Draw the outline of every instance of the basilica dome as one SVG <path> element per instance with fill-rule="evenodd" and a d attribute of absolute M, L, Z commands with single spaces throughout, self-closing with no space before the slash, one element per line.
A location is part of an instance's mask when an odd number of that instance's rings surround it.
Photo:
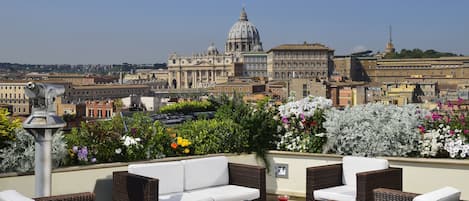
<path fill-rule="evenodd" d="M 248 21 L 247 15 L 244 7 L 241 12 L 239 20 L 232 26 L 228 34 L 228 37 L 225 46 L 225 52 L 229 54 L 240 52 L 249 52 L 254 50 L 254 47 L 260 46 L 262 50 L 262 43 L 260 42 L 260 38 L 259 33 L 255 25 Z M 259 47 L 255 48 L 259 50 Z"/>

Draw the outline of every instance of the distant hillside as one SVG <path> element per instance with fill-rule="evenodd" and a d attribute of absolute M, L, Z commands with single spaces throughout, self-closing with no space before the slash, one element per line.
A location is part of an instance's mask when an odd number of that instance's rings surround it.
<path fill-rule="evenodd" d="M 386 59 L 394 59 L 413 58 L 434 58 L 452 56 L 459 56 L 456 54 L 447 52 L 439 52 L 432 49 L 427 50 L 423 51 L 417 48 L 412 50 L 403 49 L 399 52 L 386 54 L 384 57 Z M 458 55 L 460 56 L 464 56 L 462 55 Z"/>

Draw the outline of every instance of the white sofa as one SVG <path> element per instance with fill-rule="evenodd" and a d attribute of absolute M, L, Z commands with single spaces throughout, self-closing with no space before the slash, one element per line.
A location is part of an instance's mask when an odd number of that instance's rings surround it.
<path fill-rule="evenodd" d="M 167 162 L 129 165 L 127 172 L 114 172 L 113 177 L 113 201 L 135 200 L 144 201 L 149 200 L 172 201 L 229 201 L 252 200 L 265 200 L 265 168 L 246 165 L 229 163 L 227 158 L 223 156 L 213 157 Z"/>

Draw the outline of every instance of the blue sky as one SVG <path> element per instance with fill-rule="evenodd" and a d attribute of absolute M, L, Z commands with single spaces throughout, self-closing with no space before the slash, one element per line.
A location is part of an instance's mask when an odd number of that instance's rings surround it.
<path fill-rule="evenodd" d="M 10 0 L 0 2 L 0 62 L 37 63 L 106 64 L 127 62 L 132 63 L 149 63 L 164 62 L 171 52 L 190 55 L 205 50 L 212 41 L 219 50 L 223 50 L 228 31 L 238 18 L 241 8 L 245 5 L 249 20 L 258 28 L 265 50 L 284 43 L 320 42 L 336 50 L 336 55 L 345 54 L 358 49 L 370 49 L 376 51 L 382 51 L 388 39 L 388 26 L 393 25 L 393 40 L 397 49 L 408 48 L 434 49 L 469 55 L 469 1 L 463 0 L 440 1 L 432 0 L 419 1 L 401 0 L 321 0 L 245 0 L 241 1 L 225 0 L 141 0 L 137 1 L 123 0 L 93 0 L 65 1 L 61 0 L 33 1 Z"/>

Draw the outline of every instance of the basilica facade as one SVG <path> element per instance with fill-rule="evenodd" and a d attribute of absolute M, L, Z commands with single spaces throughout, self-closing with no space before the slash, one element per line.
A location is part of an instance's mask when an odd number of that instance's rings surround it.
<path fill-rule="evenodd" d="M 227 82 L 229 76 L 235 76 L 236 70 L 236 66 L 242 66 L 242 53 L 257 52 L 262 52 L 263 50 L 259 32 L 255 26 L 248 19 L 245 9 L 243 8 L 238 20 L 230 29 L 225 45 L 225 52 L 219 52 L 213 43 L 208 47 L 206 52 L 195 54 L 191 56 L 184 56 L 174 53 L 169 56 L 167 64 L 168 66 L 168 80 L 170 88 L 204 88 L 211 87 L 218 83 L 222 83 Z"/>

